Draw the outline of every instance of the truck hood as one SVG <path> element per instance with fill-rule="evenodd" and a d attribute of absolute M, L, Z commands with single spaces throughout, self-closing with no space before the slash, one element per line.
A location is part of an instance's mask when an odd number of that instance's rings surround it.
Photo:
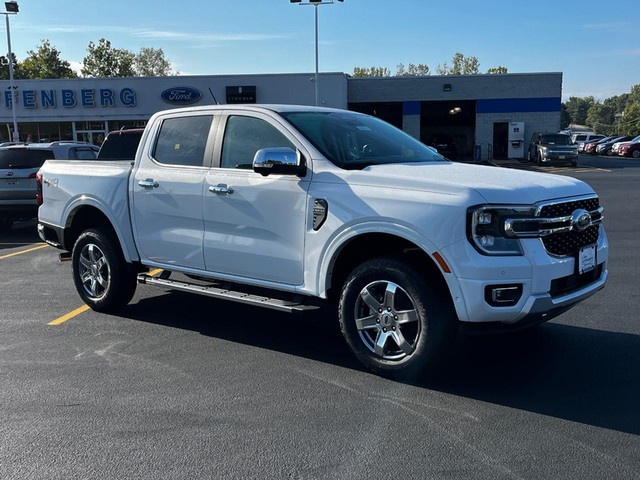
<path fill-rule="evenodd" d="M 447 163 L 395 164 L 370 166 L 359 172 L 350 181 L 362 182 L 367 184 L 446 193 L 463 193 L 464 189 L 473 190 L 483 197 L 488 203 L 500 203 L 531 204 L 542 201 L 594 193 L 592 188 L 586 183 L 571 177 L 490 166 L 468 164 L 451 162 Z"/>

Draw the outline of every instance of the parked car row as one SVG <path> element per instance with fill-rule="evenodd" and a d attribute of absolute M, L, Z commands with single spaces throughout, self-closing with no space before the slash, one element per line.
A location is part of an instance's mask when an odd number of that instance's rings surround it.
<path fill-rule="evenodd" d="M 595 155 L 620 156 L 624 156 L 636 158 L 640 158 L 640 135 L 636 136 L 628 135 L 629 136 L 615 135 L 602 138 L 598 140 L 591 141 L 584 143 L 583 152 Z"/>

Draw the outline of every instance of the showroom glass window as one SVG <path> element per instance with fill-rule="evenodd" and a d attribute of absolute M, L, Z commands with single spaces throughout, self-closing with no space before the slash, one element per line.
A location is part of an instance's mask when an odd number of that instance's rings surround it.
<path fill-rule="evenodd" d="M 154 159 L 159 163 L 171 165 L 190 166 L 203 166 L 206 147 L 213 116 L 208 115 L 199 116 L 177 117 L 164 120 L 160 130 L 153 154 Z"/>

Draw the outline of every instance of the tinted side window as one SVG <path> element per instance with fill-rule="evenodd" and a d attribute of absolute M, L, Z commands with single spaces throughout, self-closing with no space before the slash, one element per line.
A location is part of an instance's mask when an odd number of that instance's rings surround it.
<path fill-rule="evenodd" d="M 154 158 L 159 162 L 165 164 L 191 166 L 203 166 L 204 156 L 210 128 L 213 116 L 191 116 L 185 117 L 170 118 L 163 121 L 153 153 Z"/>
<path fill-rule="evenodd" d="M 274 127 L 267 122 L 257 118 L 241 116 L 230 116 L 227 122 L 223 143 L 221 164 L 222 168 L 252 168 L 253 160 L 256 152 L 261 149 L 272 147 L 288 147 L 295 150 L 294 145 L 281 133 Z"/>

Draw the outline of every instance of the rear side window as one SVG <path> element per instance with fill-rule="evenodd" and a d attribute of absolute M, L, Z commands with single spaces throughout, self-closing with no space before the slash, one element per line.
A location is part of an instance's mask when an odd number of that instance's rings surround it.
<path fill-rule="evenodd" d="M 206 146 L 213 116 L 194 116 L 170 118 L 163 121 L 153 153 L 155 160 L 163 164 L 189 166 L 203 166 Z"/>
<path fill-rule="evenodd" d="M 52 150 L 40 149 L 36 150 L 22 149 L 12 149 L 0 150 L 0 169 L 22 169 L 40 168 L 47 159 L 54 159 L 55 157 Z"/>

